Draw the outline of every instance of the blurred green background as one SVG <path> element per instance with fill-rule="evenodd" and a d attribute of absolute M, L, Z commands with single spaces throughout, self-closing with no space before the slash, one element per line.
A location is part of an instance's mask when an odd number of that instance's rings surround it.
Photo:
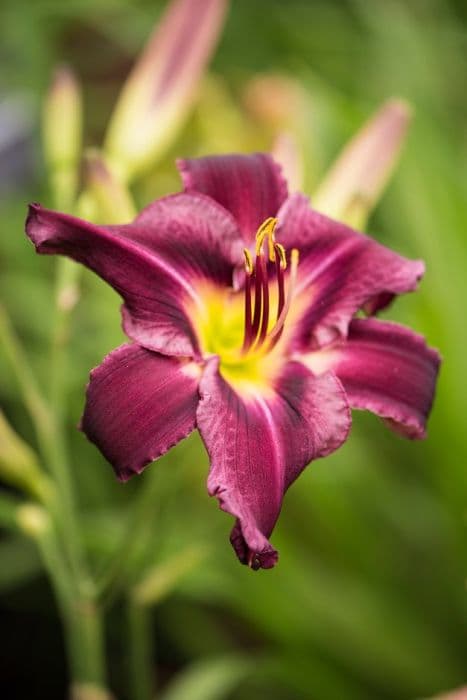
<path fill-rule="evenodd" d="M 419 293 L 400 299 L 383 315 L 412 326 L 442 351 L 444 362 L 426 443 L 408 443 L 389 433 L 375 417 L 356 413 L 350 441 L 333 456 L 310 466 L 289 493 L 272 539 L 282 555 L 277 569 L 255 573 L 238 564 L 227 540 L 231 521 L 206 494 L 207 459 L 197 434 L 185 441 L 137 480 L 120 486 L 102 457 L 77 430 L 88 373 L 122 338 L 117 294 L 89 273 L 84 274 L 82 299 L 73 318 L 67 390 L 69 397 L 67 421 L 80 507 L 85 519 L 87 544 L 97 564 L 114 550 L 137 492 L 146 489 L 144 522 L 135 523 L 130 577 L 141 566 L 187 551 L 198 563 L 151 608 L 153 671 L 161 688 L 180 673 L 172 700 L 242 699 L 384 700 L 427 697 L 467 682 L 467 429 L 467 327 L 465 306 L 467 302 L 467 6 L 460 0 L 414 0 L 402 2 L 372 0 L 234 0 L 221 42 L 190 119 L 162 165 L 134 188 L 139 204 L 179 187 L 172 158 L 214 152 L 270 148 L 275 126 L 274 106 L 257 98 L 257 74 L 281 74 L 301 107 L 286 116 L 300 143 L 306 168 L 306 191 L 311 191 L 342 145 L 383 100 L 393 95 L 409 99 L 416 112 L 400 165 L 368 228 L 371 234 L 407 256 L 424 258 L 428 269 Z M 56 62 L 72 64 L 85 87 L 86 144 L 99 143 L 119 88 L 165 4 L 154 0 L 35 0 L 2 0 L 0 11 L 0 116 L 0 294 L 44 386 L 48 382 L 47 345 L 50 334 L 54 260 L 36 257 L 22 230 L 26 204 L 33 199 L 50 205 L 39 142 L 41 100 Z M 5 529 L 0 538 L 0 690 L 3 697 L 64 698 L 67 676 L 61 631 L 53 596 L 32 543 Z M 107 633 L 111 686 L 119 699 L 130 697 L 125 672 L 128 656 L 120 595 L 110 603 Z M 20 434 L 34 444 L 32 429 L 0 351 L 0 403 Z"/>

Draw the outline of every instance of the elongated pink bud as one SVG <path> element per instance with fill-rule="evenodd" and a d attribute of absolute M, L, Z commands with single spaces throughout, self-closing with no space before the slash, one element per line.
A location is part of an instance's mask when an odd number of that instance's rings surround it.
<path fill-rule="evenodd" d="M 224 21 L 228 0 L 173 0 L 161 20 L 124 86 L 110 122 L 104 148 L 106 154 L 124 179 L 131 179 L 156 161 L 167 150 L 182 124 L 192 104 L 196 88 L 217 43 Z"/>
<path fill-rule="evenodd" d="M 314 206 L 323 213 L 357 227 L 363 227 L 371 211 L 380 197 L 396 165 L 406 134 L 411 117 L 411 109 L 407 103 L 399 99 L 391 99 L 382 106 L 347 145 L 330 169 L 313 197 Z"/>

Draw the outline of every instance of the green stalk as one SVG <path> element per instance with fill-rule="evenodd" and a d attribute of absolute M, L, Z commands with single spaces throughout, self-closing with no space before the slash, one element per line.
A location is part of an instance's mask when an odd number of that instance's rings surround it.
<path fill-rule="evenodd" d="M 77 574 L 83 567 L 83 558 L 80 539 L 78 535 L 75 516 L 75 505 L 63 437 L 54 414 L 42 395 L 21 344 L 4 309 L 0 306 L 0 340 L 7 360 L 14 374 L 33 424 L 42 456 L 54 478 L 59 491 L 60 499 L 53 499 L 50 506 L 63 532 L 63 542 L 72 566 Z"/>
<path fill-rule="evenodd" d="M 139 604 L 131 595 L 127 602 L 127 608 L 128 660 L 129 673 L 128 678 L 129 682 L 128 697 L 132 700 L 149 700 L 154 699 L 154 691 L 155 679 L 151 671 L 153 666 L 154 650 L 152 628 L 151 611 L 148 607 Z"/>
<path fill-rule="evenodd" d="M 87 594 L 80 589 L 79 583 L 65 563 L 61 554 L 56 535 L 51 522 L 47 522 L 47 516 L 42 516 L 37 507 L 25 505 L 22 509 L 19 519 L 24 529 L 29 531 L 36 541 L 44 564 L 52 584 L 65 630 L 65 636 L 71 676 L 73 680 L 71 697 L 86 700 L 110 699 L 110 695 L 106 689 L 103 625 L 101 611 L 96 605 L 91 590 Z"/>
<path fill-rule="evenodd" d="M 49 435 L 52 428 L 52 422 L 50 412 L 42 397 L 34 375 L 27 361 L 20 343 L 14 332 L 9 317 L 0 302 L 0 342 L 3 347 L 6 358 L 9 363 L 18 383 L 26 407 L 29 413 L 37 434 L 38 440 L 42 440 L 42 436 Z"/>
<path fill-rule="evenodd" d="M 80 267 L 74 262 L 65 258 L 60 258 L 57 262 L 56 270 L 55 301 L 54 317 L 50 353 L 50 401 L 56 416 L 62 416 L 64 407 L 64 396 L 66 388 L 66 380 L 67 362 L 65 348 L 70 335 L 71 313 L 79 297 L 78 281 L 80 274 Z"/>
<path fill-rule="evenodd" d="M 88 598 L 81 596 L 73 601 L 71 605 L 65 612 L 65 618 L 67 630 L 68 653 L 70 661 L 72 682 L 72 696 L 93 698 L 93 693 L 100 692 L 105 697 L 109 697 L 106 686 L 104 636 L 102 614 L 100 609 L 92 598 Z"/>
<path fill-rule="evenodd" d="M 74 686 L 74 695 L 84 700 L 101 697 L 105 687 L 105 671 L 101 614 L 95 603 L 95 593 L 88 578 L 77 525 L 75 506 L 62 432 L 54 415 L 41 393 L 22 347 L 4 310 L 0 306 L 0 337 L 7 359 L 16 378 L 26 406 L 31 417 L 44 461 L 50 469 L 58 488 L 59 498 L 48 499 L 47 505 L 54 522 L 54 530 L 51 524 L 34 533 L 55 592 L 65 629 L 68 653 Z"/>

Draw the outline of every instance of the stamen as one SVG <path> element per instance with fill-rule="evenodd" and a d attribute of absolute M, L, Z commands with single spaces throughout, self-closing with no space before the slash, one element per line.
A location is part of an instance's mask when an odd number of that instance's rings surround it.
<path fill-rule="evenodd" d="M 274 242 L 275 244 L 274 231 L 277 224 L 277 218 L 271 217 L 262 222 L 264 223 L 259 228 L 256 234 L 256 254 L 257 256 L 261 254 L 264 241 L 267 236 L 268 239 L 268 254 L 270 262 L 274 262 L 275 259 Z"/>
<path fill-rule="evenodd" d="M 276 274 L 278 286 L 278 300 L 276 322 L 279 318 L 283 308 L 285 299 L 284 278 L 284 271 L 287 265 L 285 251 L 284 247 L 280 244 L 275 243 L 275 248 L 277 253 L 276 258 Z"/>
<path fill-rule="evenodd" d="M 266 336 L 269 322 L 269 286 L 267 268 L 264 258 L 260 255 L 260 261 L 262 276 L 262 307 L 261 326 L 256 345 L 259 347 L 263 342 Z"/>
<path fill-rule="evenodd" d="M 243 251 L 245 259 L 245 264 L 246 272 L 250 275 L 252 275 L 253 271 L 253 263 L 251 254 L 249 250 L 245 248 Z"/>
<path fill-rule="evenodd" d="M 298 263 L 299 261 L 299 251 L 296 249 L 292 249 L 290 257 L 290 270 L 288 282 L 287 298 L 274 327 L 266 337 L 266 342 L 269 342 L 268 350 L 271 350 L 277 343 L 281 337 L 285 321 L 288 314 L 293 296 L 296 283 Z"/>
<path fill-rule="evenodd" d="M 279 257 L 279 259 L 282 270 L 285 270 L 287 266 L 286 254 L 285 249 L 283 245 L 279 243 L 274 243 L 274 249 L 276 253 L 275 257 L 276 263 L 277 261 L 277 257 Z"/>
<path fill-rule="evenodd" d="M 245 286 L 245 306 L 244 313 L 245 317 L 244 326 L 244 338 L 241 352 L 244 354 L 249 348 L 253 340 L 251 313 L 252 313 L 251 304 L 251 279 L 253 272 L 253 266 L 251 256 L 249 251 L 245 250 L 246 267 Z"/>
<path fill-rule="evenodd" d="M 263 267 L 261 264 L 262 255 L 261 253 L 256 257 L 255 270 L 255 293 L 254 310 L 252 326 L 252 341 L 256 338 L 259 329 L 261 317 L 262 307 L 263 272 Z"/>
<path fill-rule="evenodd" d="M 248 249 L 244 249 L 245 264 L 245 283 L 244 336 L 241 354 L 262 352 L 267 352 L 274 347 L 281 337 L 286 317 L 290 308 L 296 281 L 299 254 L 297 248 L 291 251 L 287 295 L 285 295 L 285 277 L 284 272 L 287 267 L 287 258 L 284 246 L 275 242 L 274 231 L 278 220 L 270 216 L 259 228 L 256 235 L 256 244 L 255 248 L 256 256 L 254 264 L 251 253 Z M 278 290 L 276 321 L 272 329 L 268 332 L 270 310 L 269 293 L 268 265 L 264 255 L 263 248 L 266 237 L 268 245 L 268 259 L 275 264 Z M 252 303 L 252 280 L 254 274 L 254 307 Z"/>

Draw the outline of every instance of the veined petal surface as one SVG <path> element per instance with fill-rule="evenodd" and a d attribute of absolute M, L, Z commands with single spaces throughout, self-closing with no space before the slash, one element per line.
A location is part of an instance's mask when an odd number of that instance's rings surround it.
<path fill-rule="evenodd" d="M 350 325 L 347 340 L 332 347 L 307 355 L 306 363 L 312 371 L 318 373 L 333 370 L 341 381 L 346 391 L 350 405 L 354 408 L 367 409 L 384 418 L 390 427 L 406 437 L 419 439 L 425 437 L 427 418 L 431 410 L 440 361 L 439 352 L 427 346 L 423 337 L 398 324 L 371 319 L 354 319 Z"/>
<path fill-rule="evenodd" d="M 160 200 L 153 205 L 133 224 L 115 227 L 97 226 L 77 218 L 42 208 L 38 205 L 31 205 L 25 230 L 39 253 L 65 255 L 87 266 L 115 288 L 124 300 L 124 329 L 128 336 L 147 348 L 173 355 L 189 356 L 198 354 L 198 343 L 186 308 L 203 307 L 203 298 L 198 289 L 206 282 L 223 286 L 231 286 L 232 272 L 241 254 L 241 246 L 238 232 L 232 219 L 218 206 L 205 197 L 181 193 Z"/>
<path fill-rule="evenodd" d="M 208 493 L 217 497 L 221 508 L 237 518 L 230 540 L 241 562 L 256 568 L 270 568 L 277 562 L 278 554 L 268 540 L 278 517 L 285 491 L 311 460 L 328 454 L 340 446 L 347 436 L 350 424 L 348 404 L 340 382 L 331 373 L 315 378 L 304 365 L 296 362 L 287 363 L 272 386 L 266 391 L 239 392 L 219 374 L 217 357 L 208 362 L 200 382 L 200 402 L 197 412 L 197 425 L 210 456 L 211 466 L 208 482 Z"/>
<path fill-rule="evenodd" d="M 245 242 L 248 246 L 252 244 L 258 227 L 269 217 L 275 216 L 287 196 L 287 185 L 279 166 L 268 154 L 256 153 L 248 155 L 237 154 L 180 160 L 177 164 L 186 191 L 204 193 L 219 203 L 233 215 L 239 226 Z"/>
<path fill-rule="evenodd" d="M 80 427 L 111 464 L 120 480 L 125 481 L 134 474 L 140 473 L 146 465 L 166 452 L 174 445 L 191 433 L 195 426 L 198 400 L 198 385 L 200 370 L 196 363 L 178 358 L 164 356 L 147 350 L 135 344 L 126 344 L 118 348 L 107 356 L 102 363 L 92 371 L 87 391 L 87 400 Z"/>
<path fill-rule="evenodd" d="M 289 329 L 292 340 L 292 347 L 299 350 L 322 346 L 346 334 L 349 323 L 356 312 L 363 307 L 369 313 L 374 313 L 388 304 L 395 295 L 414 290 L 424 271 L 423 261 L 406 259 L 365 235 L 360 233 L 311 209 L 307 200 L 303 195 L 297 194 L 290 197 L 279 212 L 279 224 L 277 228 L 277 238 L 287 249 L 298 248 L 300 255 L 294 305 L 301 309 L 299 318 L 295 318 Z"/>

